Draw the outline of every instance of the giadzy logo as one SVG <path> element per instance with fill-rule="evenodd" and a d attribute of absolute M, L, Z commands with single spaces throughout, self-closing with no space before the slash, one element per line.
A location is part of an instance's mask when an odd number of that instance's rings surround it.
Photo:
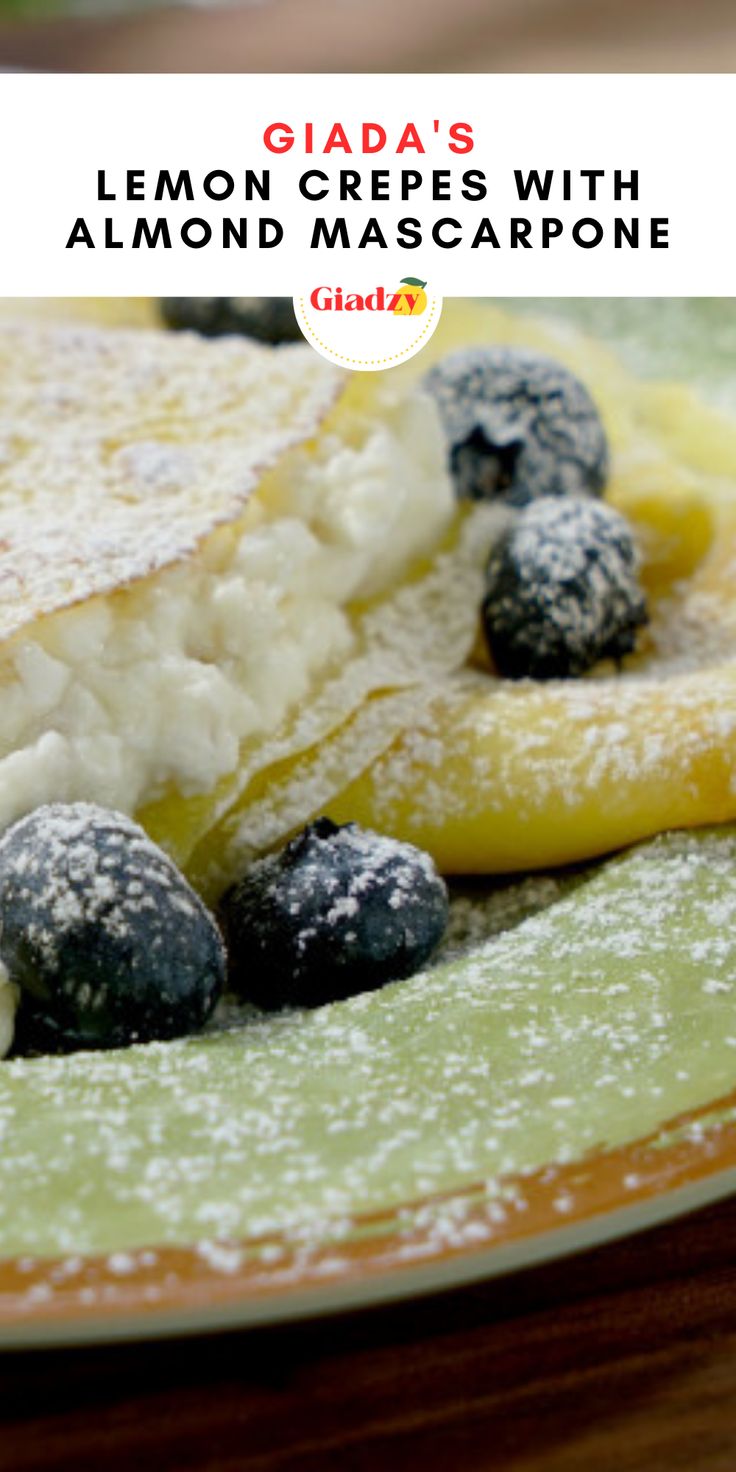
<path fill-rule="evenodd" d="M 304 336 L 322 356 L 345 369 L 363 371 L 380 371 L 390 369 L 410 358 L 428 343 L 439 322 L 443 298 L 418 277 L 404 277 L 395 286 L 385 284 L 402 266 L 385 262 L 381 273 L 385 283 L 377 284 L 373 266 L 350 262 L 344 264 L 345 277 L 340 285 L 311 284 L 293 297 L 295 313 Z"/>
<path fill-rule="evenodd" d="M 366 294 L 353 291 L 346 291 L 341 287 L 318 286 L 310 294 L 310 303 L 313 309 L 318 312 L 362 312 L 385 313 L 402 317 L 417 317 L 426 311 L 428 301 L 426 290 L 427 282 L 413 277 L 402 278 L 397 289 L 393 290 L 380 285 Z"/>

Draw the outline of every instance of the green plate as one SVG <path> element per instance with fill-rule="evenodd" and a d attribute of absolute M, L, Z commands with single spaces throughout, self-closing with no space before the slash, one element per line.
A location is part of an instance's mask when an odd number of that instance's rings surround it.
<path fill-rule="evenodd" d="M 280 1319 L 425 1291 L 516 1268 L 657 1222 L 732 1191 L 736 1177 L 736 836 L 726 829 L 655 841 L 594 871 L 469 887 L 455 896 L 451 933 L 436 966 L 418 978 L 314 1012 L 261 1019 L 225 1012 L 205 1037 L 111 1053 L 3 1063 L 0 1072 L 0 1343 L 18 1344 L 153 1334 Z M 709 398 L 736 405 L 732 303 L 618 302 L 567 303 L 563 310 L 617 345 L 641 375 L 695 378 Z M 523 310 L 559 315 L 563 304 L 525 303 Z"/>

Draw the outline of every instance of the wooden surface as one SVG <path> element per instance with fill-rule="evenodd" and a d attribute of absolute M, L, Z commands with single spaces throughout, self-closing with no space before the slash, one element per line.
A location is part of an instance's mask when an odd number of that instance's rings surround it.
<path fill-rule="evenodd" d="M 292 0 L 250 0 L 241 4 L 217 0 L 192 8 L 175 0 L 149 0 L 147 15 L 131 0 L 89 0 L 90 19 L 80 3 L 76 20 L 3 21 L 0 1 L 0 63 L 55 70 L 227 72 L 234 71 L 605 71 L 727 71 L 736 68 L 736 10 L 729 0 L 597 0 L 428 0 Z M 53 13 L 55 0 L 37 0 L 37 7 Z"/>
<path fill-rule="evenodd" d="M 527 1274 L 424 1301 L 295 1327 L 142 1346 L 4 1356 L 1 1369 L 0 1466 L 4 1472 L 166 1469 L 220 1472 L 333 1472 L 447 1469 L 451 1472 L 528 1472 L 699 1472 L 732 1472 L 736 1464 L 736 1202 L 730 1202 L 664 1229 Z"/>

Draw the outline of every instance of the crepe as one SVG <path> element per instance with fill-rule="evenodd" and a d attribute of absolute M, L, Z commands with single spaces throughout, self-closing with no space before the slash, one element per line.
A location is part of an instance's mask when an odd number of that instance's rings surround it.
<path fill-rule="evenodd" d="M 330 740 L 298 760 L 273 768 L 203 840 L 187 861 L 200 882 L 223 853 L 235 864 L 246 862 L 291 814 L 294 824 L 323 809 L 337 821 L 354 820 L 427 848 L 445 873 L 520 872 L 592 858 L 669 828 L 731 821 L 736 812 L 736 425 L 725 415 L 706 407 L 686 385 L 642 381 L 626 372 L 616 356 L 568 326 L 557 329 L 477 303 L 448 304 L 430 348 L 399 374 L 405 382 L 460 345 L 495 341 L 540 349 L 567 364 L 587 384 L 602 414 L 612 451 L 612 472 L 605 496 L 632 522 L 640 552 L 652 623 L 621 668 L 602 663 L 583 680 L 513 683 L 496 679 L 478 641 L 462 669 L 416 692 L 401 731 L 372 751 L 394 716 L 394 696 L 375 699 Z"/>
<path fill-rule="evenodd" d="M 736 815 L 736 600 L 736 427 L 681 385 L 648 384 L 631 377 L 612 354 L 568 328 L 559 333 L 480 304 L 449 304 L 433 342 L 412 364 L 388 374 L 341 377 L 305 348 L 264 349 L 234 339 L 213 343 L 161 332 L 48 328 L 36 322 L 1 330 L 7 344 L 3 384 L 12 473 L 2 484 L 18 485 L 16 404 L 28 405 L 37 442 L 23 562 L 35 567 L 34 527 L 71 526 L 79 557 L 65 612 L 62 561 L 51 558 L 32 604 L 32 632 L 4 601 L 5 730 L 0 729 L 0 824 L 48 798 L 90 797 L 134 812 L 211 900 L 254 858 L 324 811 L 425 845 L 446 872 L 525 870 L 590 857 L 665 828 L 728 820 Z M 508 513 L 500 506 L 455 506 L 437 416 L 419 381 L 429 364 L 456 347 L 474 342 L 510 342 L 552 353 L 581 376 L 601 410 L 613 453 L 609 498 L 635 526 L 652 613 L 651 627 L 621 671 L 603 664 L 582 681 L 512 684 L 496 679 L 477 639 L 484 563 Z M 167 468 L 182 452 L 198 471 L 190 482 L 170 484 Z M 33 723 L 11 720 L 20 687 L 35 700 Z M 144 491 L 119 478 L 120 456 L 143 473 Z M 67 385 L 50 418 L 44 406 L 50 383 Z M 78 509 L 70 478 L 72 465 L 85 468 Z M 70 643 L 84 649 L 66 685 Z M 61 501 L 57 465 L 60 455 L 69 466 Z"/>
<path fill-rule="evenodd" d="M 425 657 L 391 609 L 393 595 L 452 531 L 454 507 L 436 416 L 431 401 L 407 386 L 344 376 L 304 346 L 270 350 L 234 337 L 210 343 L 194 335 L 42 323 L 30 320 L 0 323 L 0 827 L 45 801 L 86 798 L 131 813 L 142 811 L 167 847 L 180 858 L 267 764 L 319 743 L 377 689 L 414 685 Z M 474 608 L 457 595 L 458 618 L 444 614 L 427 666 L 438 673 L 459 666 L 473 640 Z"/>
<path fill-rule="evenodd" d="M 686 384 L 644 382 L 627 374 L 613 354 L 568 329 L 555 330 L 489 310 L 474 314 L 464 306 L 452 321 L 451 339 L 431 344 L 434 356 L 458 341 L 492 340 L 535 346 L 567 363 L 585 382 L 602 412 L 612 450 L 612 473 L 605 497 L 629 519 L 636 533 L 651 618 L 634 654 L 619 668 L 604 662 L 583 679 L 547 683 L 497 681 L 482 664 L 443 686 L 426 712 L 328 806 L 334 819 L 350 817 L 428 847 L 445 872 L 511 872 L 565 864 L 601 855 L 667 829 L 731 821 L 736 815 L 736 423 L 706 406 Z"/>
<path fill-rule="evenodd" d="M 106 332 L 69 325 L 55 328 L 8 323 L 0 327 L 0 638 L 6 639 L 40 616 L 126 587 L 160 569 L 185 562 L 217 527 L 237 522 L 262 477 L 288 447 L 315 434 L 343 388 L 343 376 L 305 348 L 266 354 L 252 344 L 231 339 L 213 346 L 192 335 L 184 341 L 162 332 Z"/>

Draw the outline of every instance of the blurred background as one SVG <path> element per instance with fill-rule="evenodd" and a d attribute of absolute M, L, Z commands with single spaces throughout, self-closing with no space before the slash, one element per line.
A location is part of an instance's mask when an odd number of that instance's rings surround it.
<path fill-rule="evenodd" d="M 404 0 L 244 0 L 166 4 L 158 0 L 0 0 L 0 66 L 60 70 L 121 71 L 483 71 L 736 71 L 736 6 L 729 0 L 628 0 Z"/>
<path fill-rule="evenodd" d="M 475 299 L 479 308 L 486 302 L 510 313 L 528 316 L 563 341 L 571 328 L 583 331 L 599 344 L 612 349 L 630 372 L 642 379 L 688 383 L 709 403 L 736 417 L 736 298 L 609 297 L 547 298 Z M 45 322 L 71 322 L 104 327 L 159 328 L 163 326 L 193 328 L 213 336 L 226 332 L 250 332 L 243 317 L 262 300 L 286 304 L 287 298 L 170 298 L 118 297 L 0 298 L 0 321 L 27 319 Z M 275 320 L 281 325 L 275 336 L 264 335 L 259 340 L 276 341 L 289 337 L 280 313 Z M 301 337 L 292 314 L 296 341 Z"/>

